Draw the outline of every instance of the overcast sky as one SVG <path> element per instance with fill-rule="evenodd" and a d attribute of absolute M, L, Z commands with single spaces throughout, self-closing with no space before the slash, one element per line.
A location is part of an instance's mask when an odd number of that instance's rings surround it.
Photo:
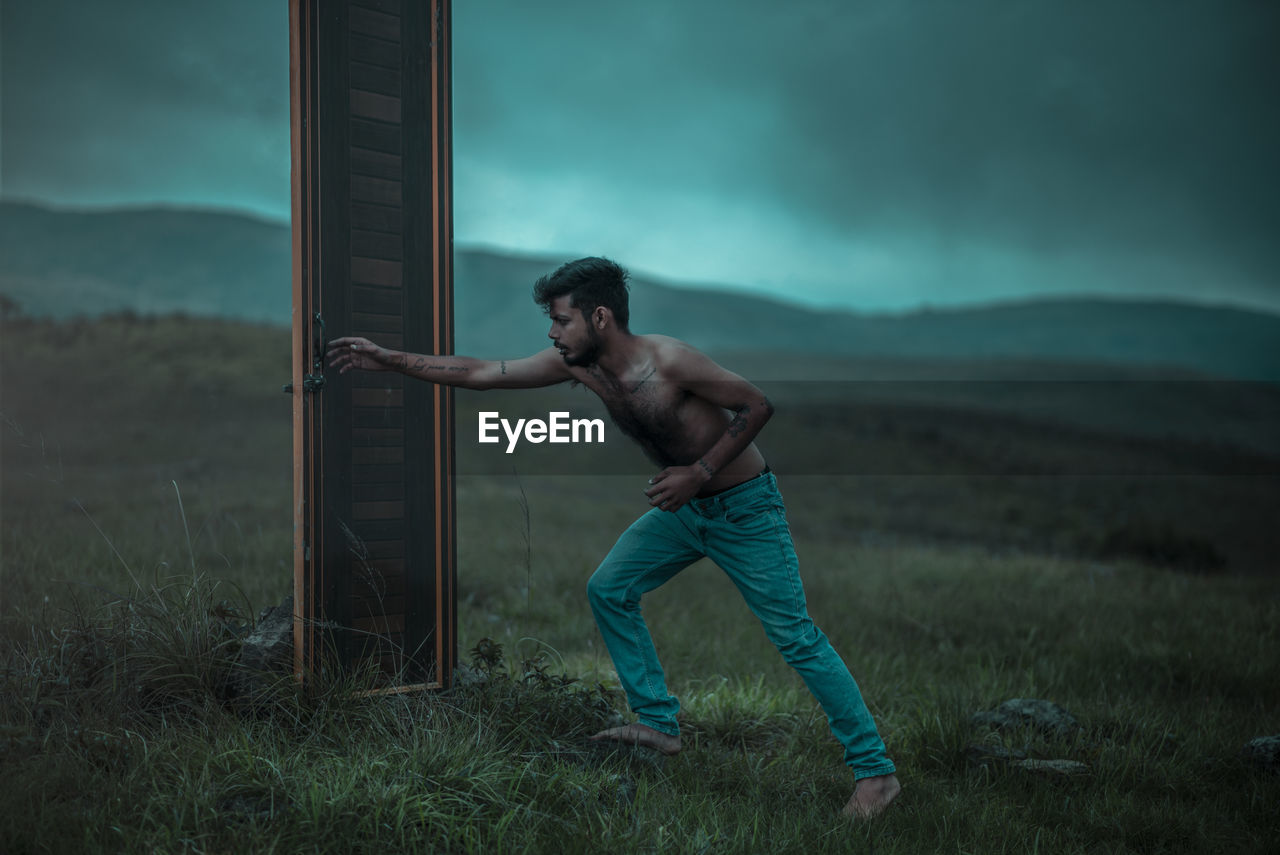
<path fill-rule="evenodd" d="M 813 303 L 879 311 L 1066 293 L 1172 297 L 1280 309 L 1280 4 L 1269 0 L 646 0 L 642 3 L 556 0 L 455 0 L 455 233 L 459 242 L 566 257 L 605 253 L 640 271 L 679 281 L 738 286 Z M 289 211 L 287 0 L 0 0 L 0 196 L 79 206 L 166 203 L 233 208 L 284 221 Z"/>

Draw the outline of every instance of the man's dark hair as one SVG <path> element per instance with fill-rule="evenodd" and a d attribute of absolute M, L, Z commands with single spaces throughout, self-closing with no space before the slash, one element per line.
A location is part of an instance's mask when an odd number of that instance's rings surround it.
<path fill-rule="evenodd" d="M 570 298 L 569 305 L 579 310 L 588 319 L 598 305 L 610 309 L 619 328 L 628 332 L 629 312 L 627 280 L 630 276 L 625 269 L 609 259 L 598 257 L 586 257 L 564 264 L 554 272 L 538 279 L 533 288 L 533 296 L 536 303 L 548 311 L 553 300 L 567 294 Z"/>

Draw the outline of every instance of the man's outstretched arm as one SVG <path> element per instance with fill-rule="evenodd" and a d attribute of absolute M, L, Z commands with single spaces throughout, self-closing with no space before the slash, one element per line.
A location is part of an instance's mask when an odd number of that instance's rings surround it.
<path fill-rule="evenodd" d="M 330 341 L 326 355 L 331 368 L 337 368 L 341 374 L 353 369 L 375 371 L 394 371 L 434 383 L 478 390 L 501 388 L 529 388 L 552 385 L 570 379 L 570 374 L 561 357 L 552 347 L 526 358 L 511 360 L 483 360 L 470 357 L 414 354 L 384 348 L 367 339 L 358 337 L 345 337 Z"/>

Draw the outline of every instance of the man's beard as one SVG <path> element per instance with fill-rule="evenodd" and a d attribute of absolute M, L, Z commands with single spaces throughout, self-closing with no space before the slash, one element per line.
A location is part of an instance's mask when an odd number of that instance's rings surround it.
<path fill-rule="evenodd" d="M 602 340 L 594 328 L 588 326 L 588 342 L 585 348 L 579 355 L 571 357 L 567 354 L 563 356 L 567 365 L 574 367 L 592 365 L 597 362 L 602 348 Z"/>

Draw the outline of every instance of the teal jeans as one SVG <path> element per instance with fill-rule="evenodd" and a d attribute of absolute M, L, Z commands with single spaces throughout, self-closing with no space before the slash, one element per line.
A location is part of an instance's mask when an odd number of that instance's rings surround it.
<path fill-rule="evenodd" d="M 641 614 L 641 598 L 701 557 L 709 557 L 729 576 L 786 662 L 798 672 L 823 709 L 856 779 L 891 773 L 895 770 L 855 681 L 844 662 L 809 616 L 784 506 L 773 473 L 766 473 L 709 498 L 695 499 L 675 512 L 652 509 L 625 530 L 586 586 L 591 608 L 633 712 L 641 723 L 667 734 L 678 735 L 678 700 L 669 693 L 652 639 Z"/>

